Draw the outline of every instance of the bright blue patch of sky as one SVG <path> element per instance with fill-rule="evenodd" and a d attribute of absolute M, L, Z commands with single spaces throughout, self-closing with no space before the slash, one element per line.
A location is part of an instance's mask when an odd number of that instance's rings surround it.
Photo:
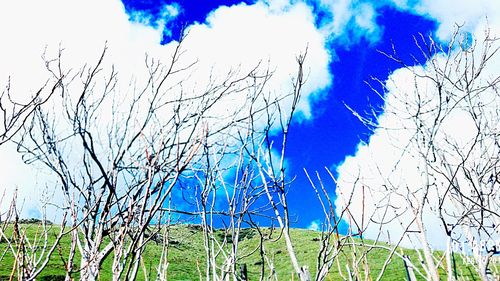
<path fill-rule="evenodd" d="M 413 15 L 387 7 L 378 9 L 377 22 L 382 31 L 380 39 L 374 43 L 362 37 L 346 45 L 344 40 L 330 41 L 329 46 L 335 56 L 330 66 L 333 77 L 333 84 L 321 100 L 312 103 L 313 120 L 293 124 L 289 137 L 287 161 L 289 165 L 287 173 L 296 178 L 289 196 L 289 205 L 295 221 L 294 227 L 307 227 L 312 221 L 323 218 L 316 196 L 303 172 L 304 167 L 312 174 L 319 171 L 332 195 L 336 194 L 333 182 L 324 171 L 324 167 L 335 169 L 335 165 L 341 163 L 346 156 L 354 154 L 359 141 L 367 141 L 371 132 L 355 118 L 344 105 L 344 103 L 361 113 L 373 107 L 381 107 L 383 102 L 365 83 L 373 76 L 383 81 L 396 69 L 402 66 L 382 55 L 378 51 L 392 52 L 392 45 L 394 45 L 402 59 L 410 64 L 416 63 L 411 55 L 415 55 L 420 63 L 424 62 L 412 37 L 421 33 L 425 35 L 436 30 L 436 23 L 422 17 Z M 180 8 L 180 13 L 176 19 L 168 23 L 167 27 L 171 32 L 164 35 L 165 42 L 178 38 L 181 29 L 195 22 L 204 22 L 208 14 L 221 5 L 231 6 L 243 2 L 238 0 L 214 1 L 195 0 L 183 1 L 122 0 L 129 14 L 138 11 L 148 12 L 154 20 L 161 16 L 162 6 L 177 3 Z M 317 13 L 317 24 L 321 23 L 322 15 Z M 281 144 L 277 135 L 275 144 Z M 255 1 L 243 1 L 249 4 Z"/>
<path fill-rule="evenodd" d="M 242 3 L 250 4 L 256 2 L 252 0 L 216 0 L 212 1 L 200 0 L 183 0 L 179 1 L 165 0 L 122 0 L 123 3 L 128 14 L 139 11 L 148 13 L 152 17 L 153 21 L 162 16 L 162 10 L 165 5 L 175 5 L 179 7 L 179 14 L 174 20 L 167 23 L 166 30 L 163 36 L 163 42 L 167 43 L 172 40 L 175 40 L 179 38 L 183 28 L 196 22 L 203 23 L 209 13 L 221 6 L 230 6 Z"/>
<path fill-rule="evenodd" d="M 378 50 L 392 53 L 392 43 L 404 61 L 410 63 L 414 62 L 411 54 L 421 59 L 418 48 L 414 43 L 413 35 L 417 37 L 419 33 L 428 34 L 436 29 L 435 23 L 424 18 L 403 13 L 393 9 L 385 8 L 379 12 L 378 23 L 385 30 L 381 38 L 376 44 L 371 44 L 363 40 L 346 48 L 333 42 L 331 45 L 336 54 L 336 60 L 331 63 L 330 67 L 334 77 L 332 86 L 329 90 L 326 98 L 318 102 L 312 106 L 314 119 L 308 122 L 294 124 L 290 131 L 288 147 L 288 160 L 290 164 L 290 174 L 298 176 L 293 186 L 296 192 L 290 192 L 290 204 L 293 208 L 294 213 L 299 214 L 297 226 L 306 227 L 311 221 L 322 217 L 321 210 L 315 207 L 318 202 L 302 169 L 306 167 L 310 174 L 319 171 L 325 183 L 330 188 L 332 195 L 335 194 L 333 182 L 325 171 L 325 167 L 331 168 L 331 172 L 335 172 L 335 165 L 340 163 L 349 155 L 353 155 L 359 142 L 368 140 L 371 132 L 345 107 L 344 103 L 360 113 L 370 110 L 371 106 L 377 108 L 383 105 L 382 100 L 364 83 L 372 77 L 376 77 L 383 81 L 387 79 L 390 73 L 401 66 L 378 52 Z"/>

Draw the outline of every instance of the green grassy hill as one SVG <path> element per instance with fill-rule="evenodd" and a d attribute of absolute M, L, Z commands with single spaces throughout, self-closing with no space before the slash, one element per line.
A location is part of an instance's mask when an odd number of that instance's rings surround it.
<path fill-rule="evenodd" d="M 189 225 L 172 226 L 169 237 L 169 259 L 168 274 L 169 280 L 199 280 L 200 276 L 204 276 L 205 262 L 205 253 L 203 249 L 202 231 L 199 226 Z M 334 263 L 327 280 L 344 280 L 339 273 L 339 268 L 346 274 L 346 264 L 352 264 L 353 259 L 361 260 L 360 270 L 367 272 L 375 280 L 383 266 L 390 252 L 384 249 L 373 249 L 369 251 L 357 245 L 345 247 L 338 257 L 338 262 Z M 320 233 L 315 231 L 299 229 L 291 229 L 291 235 L 295 246 L 295 250 L 300 263 L 308 266 L 313 277 L 316 272 L 316 267 Z M 258 280 L 262 263 L 258 253 L 259 237 L 255 230 L 244 229 L 239 245 L 240 258 L 238 263 L 247 265 L 249 280 Z M 266 242 L 265 246 L 268 256 L 274 265 L 279 280 L 299 280 L 293 274 L 293 270 L 282 238 L 274 242 Z M 49 264 L 37 280 L 64 280 L 64 264 L 70 244 L 69 237 L 65 237 L 52 257 Z M 142 269 L 138 276 L 138 280 L 155 280 L 156 270 L 162 249 L 161 242 L 157 243 L 152 241 L 147 247 L 142 266 L 147 269 L 148 275 Z M 14 262 L 13 257 L 4 240 L 0 240 L 1 257 L 0 266 L 0 280 L 9 280 Z M 406 280 L 406 274 L 403 262 L 400 258 L 394 256 L 390 261 L 382 280 Z M 478 280 L 471 267 L 464 265 L 461 259 L 457 256 L 457 271 L 464 280 Z M 103 264 L 101 272 L 101 280 L 109 280 L 111 275 L 111 259 L 107 259 Z M 398 249 L 398 253 L 403 253 L 410 256 L 413 261 L 418 261 L 418 255 L 414 250 Z M 35 236 L 38 225 L 24 225 L 27 230 L 28 236 Z M 221 241 L 224 240 L 224 232 L 217 231 L 215 237 Z M 436 258 L 438 262 L 443 253 L 436 252 Z M 278 238 L 279 231 L 275 231 L 271 238 Z M 266 276 L 270 274 L 269 266 L 265 265 Z M 445 267 L 444 261 L 441 261 L 443 272 Z M 380 243 L 381 246 L 391 246 L 386 244 Z M 374 243 L 367 239 L 365 243 Z M 362 264 L 369 264 L 369 270 L 366 266 Z M 77 256 L 75 262 L 80 261 Z"/>

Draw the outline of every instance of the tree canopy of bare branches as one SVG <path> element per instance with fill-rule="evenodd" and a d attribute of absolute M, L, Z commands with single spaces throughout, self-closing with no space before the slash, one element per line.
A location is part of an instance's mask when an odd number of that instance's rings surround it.
<path fill-rule="evenodd" d="M 365 164 L 358 165 L 354 172 L 341 178 L 337 204 L 341 206 L 350 200 L 341 192 L 350 185 L 359 198 L 366 195 L 371 202 L 353 217 L 353 226 L 361 232 L 378 232 L 381 237 L 390 228 L 392 242 L 405 240 L 422 249 L 421 259 L 427 280 L 440 280 L 438 270 L 441 265 L 433 255 L 433 246 L 430 241 L 431 235 L 447 239 L 445 256 L 448 280 L 456 279 L 456 274 L 452 266 L 457 251 L 474 256 L 475 265 L 482 280 L 490 280 L 487 273 L 490 258 L 499 251 L 496 246 L 499 236 L 498 174 L 500 150 L 498 135 L 500 124 L 498 109 L 500 105 L 498 65 L 498 39 L 491 36 L 488 31 L 470 41 L 470 35 L 458 29 L 447 46 L 441 45 L 430 37 L 423 36 L 415 37 L 415 41 L 426 64 L 422 66 L 415 66 L 400 59 L 395 47 L 391 52 L 381 52 L 389 58 L 401 64 L 402 68 L 392 75 L 387 83 L 374 79 L 385 91 L 381 94 L 376 87 L 372 87 L 385 101 L 382 114 L 373 116 L 355 113 L 374 133 L 370 143 L 360 148 L 370 160 Z M 371 150 L 371 146 L 379 148 L 379 152 Z M 388 143 L 382 145 L 380 139 Z"/>

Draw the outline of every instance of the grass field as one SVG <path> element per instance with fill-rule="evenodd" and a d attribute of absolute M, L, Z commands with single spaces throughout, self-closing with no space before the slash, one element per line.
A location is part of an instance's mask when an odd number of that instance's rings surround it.
<path fill-rule="evenodd" d="M 205 257 L 203 246 L 202 232 L 198 226 L 190 225 L 179 225 L 171 227 L 170 238 L 168 276 L 169 280 L 198 280 L 204 275 L 205 263 Z M 300 263 L 308 266 L 313 277 L 316 272 L 316 257 L 319 247 L 318 240 L 320 233 L 315 231 L 299 229 L 291 229 L 291 235 L 295 246 L 295 250 Z M 239 251 L 241 258 L 238 263 L 247 265 L 249 280 L 258 280 L 261 266 L 260 258 L 256 250 L 259 240 L 255 230 L 244 230 L 239 246 Z M 270 243 L 265 244 L 268 255 L 273 262 L 279 280 L 298 280 L 296 276 L 292 277 L 293 271 L 285 246 L 283 239 Z M 69 237 L 64 237 L 60 243 L 58 249 L 51 258 L 49 264 L 36 280 L 64 280 L 65 270 L 64 264 L 70 245 Z M 155 280 L 156 276 L 155 270 L 161 255 L 161 245 L 151 242 L 146 250 L 143 261 L 143 266 L 148 272 L 147 276 L 141 269 L 137 280 Z M 382 249 L 372 249 L 366 256 L 366 260 L 369 265 L 369 274 L 375 280 L 388 256 L 389 251 Z M 352 262 L 353 256 L 353 247 L 344 247 L 342 252 L 338 257 L 338 263 L 334 263 L 327 280 L 344 280 L 339 273 L 339 266 L 346 273 L 346 263 Z M 0 280 L 7 280 L 11 274 L 14 262 L 13 257 L 4 240 L 1 240 L 0 247 L 2 260 L 0 262 Z M 403 262 L 399 257 L 393 257 L 388 266 L 382 280 L 406 280 L 406 273 Z M 461 259 L 457 256 L 457 273 L 465 280 L 479 280 L 470 265 L 464 265 Z M 109 257 L 103 264 L 101 272 L 101 280 L 109 280 L 111 275 L 111 260 Z M 412 261 L 418 261 L 418 256 L 414 250 L 398 249 L 398 253 L 403 253 L 410 256 Z M 27 230 L 28 237 L 34 237 L 39 225 L 33 224 L 31 225 L 23 225 Z M 360 258 L 363 249 L 358 246 L 356 250 L 356 258 Z M 224 237 L 224 232 L 218 231 L 215 236 L 221 241 Z M 441 258 L 442 253 L 436 252 L 436 259 Z M 442 260 L 442 273 L 444 274 L 445 264 Z M 266 276 L 270 273 L 266 266 Z M 79 261 L 78 255 L 74 261 Z M 53 232 L 58 231 L 55 226 Z M 277 237 L 278 231 L 273 235 Z M 53 235 L 48 238 L 53 240 Z M 79 278 L 76 273 L 74 278 Z M 372 243 L 370 240 L 365 243 Z"/>

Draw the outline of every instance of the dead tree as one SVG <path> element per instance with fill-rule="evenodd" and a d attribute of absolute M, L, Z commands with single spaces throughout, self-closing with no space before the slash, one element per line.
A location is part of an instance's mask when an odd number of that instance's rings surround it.
<path fill-rule="evenodd" d="M 266 83 L 271 77 L 272 73 L 265 73 L 258 87 L 254 87 L 248 110 L 241 113 L 246 117 L 226 137 L 223 145 L 215 145 L 204 138 L 202 152 L 203 158 L 192 165 L 194 184 L 193 200 L 199 210 L 192 215 L 198 216 L 203 230 L 205 255 L 205 280 L 238 280 L 238 266 L 241 259 L 258 251 L 262 260 L 260 279 L 264 281 L 267 264 L 271 275 L 274 276 L 272 262 L 265 249 L 265 244 L 276 239 L 284 239 L 289 257 L 295 271 L 301 280 L 311 280 L 306 267 L 301 267 L 295 253 L 290 231 L 289 207 L 287 201 L 289 186 L 291 180 L 285 172 L 286 149 L 288 132 L 305 82 L 303 75 L 303 65 L 306 58 L 305 53 L 297 58 L 298 71 L 292 82 L 292 92 L 277 97 L 266 92 Z M 249 252 L 241 252 L 238 244 L 245 231 L 251 231 L 261 236 L 259 247 Z M 266 235 L 267 229 L 261 228 L 256 221 L 266 222 L 270 225 L 279 225 L 278 237 L 271 239 Z M 273 144 L 272 135 L 279 131 L 283 138 L 277 149 Z"/>
<path fill-rule="evenodd" d="M 2 214 L 2 222 L 0 225 L 0 240 L 6 246 L 0 257 L 0 263 L 7 256 L 12 256 L 13 260 L 13 264 L 8 264 L 2 263 L 7 267 L 12 266 L 10 278 L 13 280 L 36 280 L 37 276 L 43 271 L 51 259 L 57 251 L 61 239 L 71 231 L 65 228 L 66 224 L 66 214 L 64 214 L 60 225 L 53 225 L 47 220 L 45 209 L 41 218 L 32 222 L 20 220 L 17 204 L 18 200 L 16 191 L 11 201 L 9 208 L 6 213 Z M 4 198 L 5 197 L 1 197 L 0 202 L 1 204 Z"/>
<path fill-rule="evenodd" d="M 254 90 L 266 79 L 266 71 L 260 71 L 259 65 L 245 73 L 234 69 L 222 77 L 211 77 L 208 84 L 196 88 L 186 87 L 196 62 L 183 60 L 184 49 L 181 40 L 172 52 L 170 61 L 166 63 L 146 56 L 145 63 L 147 77 L 142 80 L 134 79 L 124 88 L 117 70 L 106 62 L 106 47 L 95 63 L 84 66 L 77 71 L 64 68 L 64 53 L 54 60 L 47 61 L 47 70 L 57 81 L 57 100 L 49 106 L 37 107 L 33 121 L 24 127 L 23 139 L 17 144 L 27 163 L 42 163 L 51 170 L 58 179 L 58 184 L 64 197 L 64 208 L 74 208 L 73 225 L 77 226 L 73 236 L 74 250 L 81 256 L 79 273 L 81 280 L 96 280 L 103 261 L 110 257 L 113 261 L 113 280 L 133 280 L 138 273 L 143 252 L 152 235 L 145 235 L 150 227 L 162 219 L 167 199 L 178 186 L 179 178 L 192 176 L 192 163 L 199 162 L 205 143 L 215 143 L 247 117 L 240 114 L 251 103 L 247 102 L 222 114 L 215 109 L 224 100 L 243 95 L 251 102 Z M 73 264 L 75 254 L 71 253 L 67 264 Z"/>
<path fill-rule="evenodd" d="M 33 226 L 20 223 L 19 212 L 17 198 L 17 191 L 13 195 L 10 203 L 5 199 L 11 194 L 6 194 L 4 191 L 0 199 L 0 204 L 10 205 L 6 212 L 0 214 L 0 238 L 7 246 L 4 253 L 0 256 L 0 263 L 7 252 L 11 253 L 15 261 L 12 270 L 11 278 L 21 280 L 34 280 L 45 267 L 55 250 L 57 245 L 64 233 L 64 229 L 58 232 L 55 242 L 49 242 L 47 237 L 55 233 L 52 227 L 47 225 L 47 220 L 44 215 L 40 220 L 40 225 Z M 31 95 L 23 98 L 15 89 L 15 85 L 11 85 L 10 76 L 6 85 L 0 94 L 0 147 L 12 140 L 17 138 L 19 132 L 33 117 L 35 111 L 49 100 L 56 90 L 61 80 L 53 80 L 49 79 Z M 38 227 L 35 237 L 31 237 L 26 234 L 29 227 Z"/>
<path fill-rule="evenodd" d="M 365 176 L 379 179 L 371 182 L 364 179 L 365 174 L 360 170 L 359 182 L 354 183 L 355 188 L 365 188 L 379 201 L 372 207 L 379 215 L 368 217 L 363 215 L 364 219 L 373 225 L 400 225 L 404 237 L 411 240 L 415 238 L 415 245 L 421 249 L 420 256 L 427 280 L 439 280 L 438 268 L 444 265 L 436 261 L 425 220 L 431 217 L 441 221 L 442 235 L 448 239 L 448 246 L 444 256 L 448 280 L 453 280 L 457 277 L 452 266 L 454 251 L 451 243 L 465 243 L 475 258 L 476 270 L 482 280 L 489 280 L 486 274 L 491 256 L 499 251 L 492 242 L 499 237 L 499 214 L 497 176 L 499 154 L 498 137 L 500 97 L 497 90 L 500 82 L 500 76 L 493 68 L 498 59 L 498 40 L 491 37 L 488 30 L 471 42 L 462 38 L 462 31 L 458 28 L 448 45 L 442 46 L 429 37 L 421 36 L 414 39 L 426 63 L 422 66 L 414 66 L 400 58 L 394 47 L 391 53 L 382 52 L 389 58 L 401 64 L 398 74 L 407 78 L 413 86 L 408 85 L 402 80 L 390 80 L 386 83 L 375 79 L 386 92 L 381 93 L 373 88 L 385 102 L 382 114 L 369 117 L 354 113 L 378 135 L 383 135 L 392 141 L 394 154 L 398 155 L 391 169 L 384 169 L 379 161 L 374 160 L 372 174 Z M 485 247 L 477 247 L 477 245 L 490 245 Z"/>

